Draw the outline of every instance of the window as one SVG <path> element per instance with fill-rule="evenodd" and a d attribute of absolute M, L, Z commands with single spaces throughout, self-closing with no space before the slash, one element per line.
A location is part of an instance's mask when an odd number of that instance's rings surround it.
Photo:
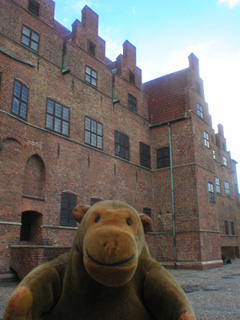
<path fill-rule="evenodd" d="M 223 157 L 223 165 L 226 166 L 227 166 L 227 161 L 226 157 Z"/>
<path fill-rule="evenodd" d="M 88 42 L 88 51 L 91 55 L 95 56 L 95 44 L 93 42 L 89 41 Z"/>
<path fill-rule="evenodd" d="M 235 235 L 235 230 L 234 223 L 235 222 L 231 221 L 231 231 L 232 235 Z"/>
<path fill-rule="evenodd" d="M 215 184 L 216 192 L 219 193 L 220 193 L 220 183 L 219 178 L 215 177 Z"/>
<path fill-rule="evenodd" d="M 167 148 L 162 148 L 157 150 L 157 168 L 162 168 L 171 166 L 170 165 L 170 160 L 169 147 L 165 147 Z"/>
<path fill-rule="evenodd" d="M 225 192 L 226 195 L 229 196 L 230 196 L 230 190 L 229 183 L 228 182 L 224 182 Z"/>
<path fill-rule="evenodd" d="M 129 144 L 129 138 L 128 136 L 117 131 L 115 131 L 115 154 L 120 157 L 125 159 L 128 160 L 130 159 Z"/>
<path fill-rule="evenodd" d="M 214 203 L 215 201 L 215 197 L 214 193 L 213 184 L 209 182 L 208 184 L 209 198 L 210 202 Z"/>
<path fill-rule="evenodd" d="M 216 159 L 215 150 L 212 151 L 213 157 L 214 161 Z"/>
<path fill-rule="evenodd" d="M 145 207 L 144 209 L 143 207 L 143 213 L 149 216 L 150 218 L 151 216 L 151 208 L 149 208 Z"/>
<path fill-rule="evenodd" d="M 46 128 L 58 133 L 62 134 L 66 136 L 69 136 L 69 130 L 70 112 L 69 108 L 66 107 L 50 99 L 47 99 L 46 124 Z"/>
<path fill-rule="evenodd" d="M 128 107 L 132 110 L 137 111 L 137 100 L 133 95 L 129 94 L 128 95 Z"/>
<path fill-rule="evenodd" d="M 151 168 L 151 161 L 150 150 L 150 146 L 144 144 L 140 142 L 140 165 L 145 166 L 143 167 Z"/>
<path fill-rule="evenodd" d="M 204 139 L 204 144 L 208 149 L 210 145 L 209 144 L 209 134 L 208 133 L 204 131 L 203 133 Z"/>
<path fill-rule="evenodd" d="M 229 225 L 227 220 L 224 221 L 225 225 L 225 234 L 229 235 Z"/>
<path fill-rule="evenodd" d="M 201 87 L 199 83 L 197 81 L 196 84 L 196 90 L 199 95 L 201 95 Z"/>
<path fill-rule="evenodd" d="M 129 71 L 129 81 L 133 84 L 135 84 L 135 74 L 133 72 Z"/>
<path fill-rule="evenodd" d="M 22 43 L 33 50 L 37 52 L 38 52 L 39 46 L 39 38 L 40 40 L 39 34 L 33 31 L 29 28 L 25 26 L 23 26 L 22 30 L 21 43 Z"/>
<path fill-rule="evenodd" d="M 77 200 L 77 196 L 74 194 L 66 192 L 63 192 L 61 196 L 61 208 L 60 225 L 63 226 L 67 226 L 74 227 L 76 226 L 76 222 L 72 214 L 72 212 L 74 208 L 76 205 Z"/>
<path fill-rule="evenodd" d="M 85 77 L 85 81 L 92 85 L 96 87 L 97 85 L 97 72 L 94 70 L 87 66 L 86 65 Z"/>
<path fill-rule="evenodd" d="M 14 85 L 13 97 L 12 108 L 11 112 L 21 118 L 25 119 L 27 118 L 27 114 L 28 96 L 28 88 L 21 83 L 19 81 L 15 80 Z"/>
<path fill-rule="evenodd" d="M 103 147 L 103 129 L 102 124 L 99 123 L 87 117 L 85 117 L 85 143 L 100 149 L 104 148 Z"/>
<path fill-rule="evenodd" d="M 33 0 L 29 0 L 28 10 L 32 13 L 37 16 L 39 16 L 39 12 L 40 6 L 38 2 L 37 4 L 37 2 Z"/>
<path fill-rule="evenodd" d="M 197 115 L 201 118 L 203 119 L 203 107 L 199 104 L 197 104 Z"/>

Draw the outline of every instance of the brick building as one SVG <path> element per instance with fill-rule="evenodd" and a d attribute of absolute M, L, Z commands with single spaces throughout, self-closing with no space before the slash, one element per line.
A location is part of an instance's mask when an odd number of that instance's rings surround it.
<path fill-rule="evenodd" d="M 105 57 L 105 41 L 98 36 L 98 15 L 85 5 L 82 11 L 82 21 L 75 20 L 70 31 L 54 20 L 54 2 L 50 0 L 2 0 L 0 7 L 0 235 L 0 272 L 6 272 L 11 267 L 20 274 L 27 267 L 33 266 L 68 250 L 76 231 L 76 225 L 70 213 L 76 203 L 91 204 L 102 199 L 118 199 L 129 203 L 139 211 L 152 215 L 153 229 L 146 237 L 154 257 L 168 267 L 209 268 L 222 265 L 222 255 L 229 257 L 239 257 L 239 204 L 236 171 L 236 163 L 227 151 L 222 125 L 218 125 L 218 133 L 214 134 L 207 104 L 204 99 L 203 82 L 199 76 L 199 62 L 193 53 L 189 57 L 189 67 L 185 69 L 142 84 L 141 71 L 136 65 L 136 49 L 128 40 L 123 43 L 123 51 L 114 62 Z"/>

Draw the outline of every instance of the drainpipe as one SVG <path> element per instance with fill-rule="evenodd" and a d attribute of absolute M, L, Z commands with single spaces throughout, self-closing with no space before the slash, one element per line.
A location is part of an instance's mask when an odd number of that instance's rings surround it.
<path fill-rule="evenodd" d="M 169 147 L 170 161 L 170 165 L 171 183 L 171 190 L 172 208 L 172 218 L 173 232 L 174 250 L 174 268 L 177 269 L 177 261 L 176 242 L 176 236 L 175 217 L 175 211 L 174 194 L 173 175 L 172 155 L 172 149 L 171 130 L 171 125 L 172 124 L 168 123 L 169 135 Z"/>

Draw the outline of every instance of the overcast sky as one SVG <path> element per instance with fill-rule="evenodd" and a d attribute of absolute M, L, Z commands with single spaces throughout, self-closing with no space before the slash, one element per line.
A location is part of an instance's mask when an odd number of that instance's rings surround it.
<path fill-rule="evenodd" d="M 227 147 L 231 154 L 232 158 L 238 162 L 238 181 L 240 174 L 240 80 L 240 0 L 112 0 L 55 0 L 55 19 L 70 30 L 73 22 L 77 19 L 81 21 L 81 10 L 86 4 L 99 15 L 99 34 L 106 42 L 106 56 L 114 61 L 122 51 L 122 44 L 128 39 L 137 49 L 137 66 L 142 69 L 143 82 L 183 69 L 188 67 L 188 55 L 192 52 L 198 57 L 200 66 L 200 75 L 204 82 L 205 99 L 209 106 L 209 111 L 212 116 L 213 127 L 217 133 L 217 123 L 223 124 L 225 137 L 227 141 Z"/>

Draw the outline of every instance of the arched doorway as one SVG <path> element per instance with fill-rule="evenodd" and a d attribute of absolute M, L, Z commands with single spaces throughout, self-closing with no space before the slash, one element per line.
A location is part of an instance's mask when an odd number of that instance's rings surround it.
<path fill-rule="evenodd" d="M 21 241 L 27 241 L 32 243 L 30 244 L 41 244 L 42 236 L 41 223 L 42 225 L 42 216 L 40 213 L 33 211 L 26 211 L 22 213 L 21 221 L 20 240 Z"/>

